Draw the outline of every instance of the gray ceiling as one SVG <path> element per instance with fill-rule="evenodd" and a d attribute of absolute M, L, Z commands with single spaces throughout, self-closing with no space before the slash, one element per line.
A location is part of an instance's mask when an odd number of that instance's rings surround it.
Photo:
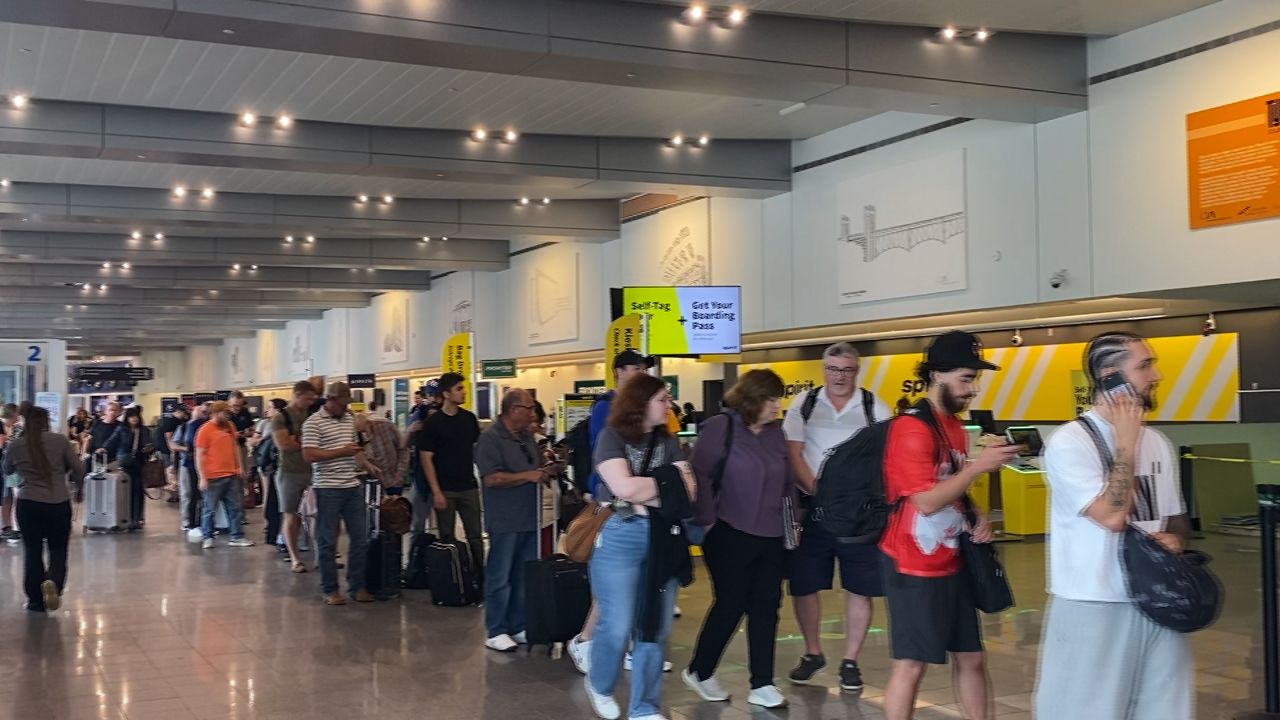
<path fill-rule="evenodd" d="M 48 318 L 49 331 L 84 349 L 179 345 L 249 332 L 332 307 L 360 307 L 379 291 L 428 286 L 433 272 L 507 267 L 506 252 L 533 242 L 617 237 L 616 201 L 640 193 L 766 197 L 789 189 L 789 140 L 806 138 L 892 110 L 1031 123 L 1086 107 L 1084 41 L 1054 33 L 1114 33 L 1204 4 L 1204 0 L 979 0 L 743 1 L 755 14 L 740 28 L 681 23 L 679 5 L 609 0 L 291 0 L 0 0 L 0 95 L 29 94 L 34 102 L 25 112 L 0 105 L 0 176 L 14 182 L 0 191 L 0 323 L 30 335 Z M 1049 34 L 1001 33 L 991 44 L 937 44 L 931 25 L 957 23 Z M 464 134 L 475 127 L 519 130 L 515 145 L 471 144 Z M 166 191 L 179 184 L 217 189 L 215 199 L 176 201 Z M 673 133 L 714 138 L 706 150 L 663 146 Z M 357 193 L 395 195 L 394 206 L 352 206 Z M 235 115 L 249 110 L 267 118 L 253 129 L 235 127 Z M 513 208 L 519 196 L 554 198 L 551 207 Z M 283 235 L 320 235 L 315 246 L 283 246 Z M 297 120 L 293 130 L 275 131 L 269 118 L 285 112 Z M 420 244 L 422 234 L 453 236 L 449 243 Z"/>
<path fill-rule="evenodd" d="M 963 27 L 986 27 L 999 30 L 1090 35 L 1116 35 L 1210 4 L 1218 0 L 1036 0 L 839 0 L 739 0 L 733 4 L 751 11 L 847 20 L 940 27 L 951 24 Z M 640 0 L 659 3 L 681 5 L 670 0 Z"/>

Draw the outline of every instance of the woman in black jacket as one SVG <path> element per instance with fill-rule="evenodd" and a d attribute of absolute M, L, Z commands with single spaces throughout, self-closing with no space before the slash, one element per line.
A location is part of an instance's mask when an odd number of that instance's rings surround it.
<path fill-rule="evenodd" d="M 113 458 L 119 462 L 121 469 L 127 473 L 131 480 L 130 486 L 131 516 L 130 531 L 138 529 L 144 524 L 144 510 L 145 490 L 142 478 L 142 465 L 154 452 L 154 440 L 150 429 L 143 424 L 141 410 L 137 405 L 126 410 L 123 423 L 117 428 L 108 441 L 105 447 L 108 458 Z"/>

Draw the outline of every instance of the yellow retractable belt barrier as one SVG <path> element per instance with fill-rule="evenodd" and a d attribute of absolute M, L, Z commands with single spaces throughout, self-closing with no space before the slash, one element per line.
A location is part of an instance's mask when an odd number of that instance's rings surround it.
<path fill-rule="evenodd" d="M 1186 459 L 1238 463 L 1261 464 L 1267 464 L 1280 465 L 1280 459 L 1255 459 L 1233 458 L 1210 457 L 1191 454 L 1185 454 L 1180 457 Z"/>

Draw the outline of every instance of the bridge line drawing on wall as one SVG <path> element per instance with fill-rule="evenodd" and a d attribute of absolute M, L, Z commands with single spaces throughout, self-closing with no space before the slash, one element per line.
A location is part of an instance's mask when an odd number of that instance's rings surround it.
<path fill-rule="evenodd" d="M 880 229 L 876 228 L 876 206 L 867 204 L 863 209 L 864 231 L 856 234 L 850 231 L 850 217 L 841 214 L 839 241 L 855 243 L 862 247 L 864 263 L 869 263 L 890 250 L 902 249 L 908 252 L 922 243 L 934 241 L 945 244 L 949 239 L 964 234 L 966 226 L 965 213 L 962 211 L 925 220 Z"/>

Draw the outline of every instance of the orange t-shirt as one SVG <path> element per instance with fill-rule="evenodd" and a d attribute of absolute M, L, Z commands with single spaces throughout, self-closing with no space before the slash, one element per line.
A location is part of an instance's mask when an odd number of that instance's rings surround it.
<path fill-rule="evenodd" d="M 196 448 L 204 451 L 202 464 L 199 469 L 203 477 L 210 480 L 239 475 L 240 470 L 239 461 L 240 452 L 233 426 L 219 427 L 213 420 L 204 424 L 197 433 L 195 444 Z"/>

